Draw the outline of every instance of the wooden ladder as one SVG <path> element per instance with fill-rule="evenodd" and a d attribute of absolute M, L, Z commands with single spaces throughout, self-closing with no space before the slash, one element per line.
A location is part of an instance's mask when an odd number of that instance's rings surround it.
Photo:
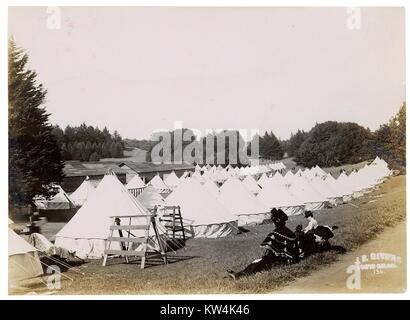
<path fill-rule="evenodd" d="M 160 222 L 165 222 L 164 226 L 167 230 L 167 233 L 169 230 L 172 234 L 172 239 L 176 239 L 176 236 L 175 238 L 177 232 L 182 232 L 182 238 L 185 243 L 186 240 L 185 231 L 182 217 L 180 207 L 178 206 L 165 206 L 164 208 L 163 206 L 164 212 L 164 213 L 161 218 Z M 180 237 L 177 239 L 181 239 Z"/>
<path fill-rule="evenodd" d="M 155 219 L 155 215 L 133 215 L 131 216 L 111 216 L 112 222 L 110 229 L 110 235 L 107 239 L 105 252 L 104 250 L 103 266 L 106 266 L 108 256 L 124 256 L 127 263 L 129 263 L 129 257 L 132 256 L 141 258 L 141 269 L 145 268 L 146 257 L 162 256 L 165 265 L 168 263 L 162 240 L 159 235 Z M 132 218 L 143 218 L 147 218 L 147 224 L 132 225 Z M 144 237 L 135 237 L 132 233 L 133 230 L 144 230 Z M 111 249 L 111 244 L 114 242 L 119 242 L 121 249 Z M 142 249 L 137 251 L 133 250 L 133 244 L 136 243 L 141 244 Z M 124 220 L 129 219 L 127 224 L 121 224 L 121 219 Z M 118 231 L 118 236 L 114 236 L 114 231 Z M 151 226 L 154 234 L 150 236 Z M 127 236 L 124 236 L 123 231 L 127 233 Z M 158 245 L 159 251 L 155 246 L 156 243 Z M 148 242 L 153 242 L 154 246 L 153 246 Z"/>

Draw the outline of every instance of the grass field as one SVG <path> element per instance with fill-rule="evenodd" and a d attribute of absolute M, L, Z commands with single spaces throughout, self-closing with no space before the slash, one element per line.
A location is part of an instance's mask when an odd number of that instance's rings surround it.
<path fill-rule="evenodd" d="M 82 275 L 71 270 L 64 273 L 74 280 L 62 279 L 62 287 L 57 294 L 171 294 L 228 293 L 266 293 L 275 291 L 297 278 L 305 276 L 338 260 L 339 255 L 332 252 L 312 256 L 297 264 L 280 267 L 245 278 L 234 281 L 226 277 L 226 269 L 239 270 L 261 255 L 263 250 L 258 246 L 273 227 L 270 223 L 249 228 L 250 232 L 220 239 L 193 239 L 188 241 L 185 249 L 178 250 L 177 254 L 170 253 L 171 264 L 167 265 L 155 264 L 143 270 L 139 269 L 139 263 L 125 264 L 122 259 L 116 259 L 103 268 L 100 260 L 87 262 L 77 267 L 85 275 Z M 322 210 L 315 215 L 320 224 L 336 225 L 340 227 L 336 232 L 331 244 L 340 245 L 350 251 L 373 238 L 388 226 L 392 226 L 405 219 L 405 176 L 397 176 L 389 179 L 376 191 L 352 202 L 335 208 Z M 297 224 L 307 224 L 303 216 L 291 217 L 288 225 L 293 231 Z M 29 283 L 27 291 L 46 291 L 43 284 L 38 281 Z M 48 233 L 53 228 L 48 227 Z"/>

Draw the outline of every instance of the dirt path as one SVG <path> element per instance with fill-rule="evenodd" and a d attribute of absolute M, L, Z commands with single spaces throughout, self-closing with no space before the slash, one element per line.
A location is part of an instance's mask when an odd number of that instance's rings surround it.
<path fill-rule="evenodd" d="M 404 221 L 394 227 L 387 229 L 375 239 L 365 244 L 359 248 L 342 256 L 339 261 L 324 269 L 316 272 L 309 276 L 298 279 L 288 285 L 275 293 L 347 293 L 380 292 L 402 292 L 406 290 L 406 225 Z M 386 269 L 377 271 L 369 270 L 363 270 L 359 272 L 360 276 L 354 277 L 354 282 L 352 275 L 347 273 L 347 268 L 355 263 L 356 258 L 366 254 L 370 260 L 361 265 L 371 265 L 390 264 L 392 261 L 380 260 L 371 260 L 371 253 L 387 253 L 402 257 L 400 262 L 395 269 Z M 347 288 L 347 280 L 349 276 L 351 280 L 350 283 L 357 283 L 360 277 L 360 288 L 352 289 Z M 358 275 L 358 273 L 353 274 Z"/>

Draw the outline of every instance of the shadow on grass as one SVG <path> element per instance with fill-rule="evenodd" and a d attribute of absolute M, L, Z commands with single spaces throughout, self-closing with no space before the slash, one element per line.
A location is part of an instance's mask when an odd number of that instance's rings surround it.
<path fill-rule="evenodd" d="M 346 248 L 345 248 L 342 246 L 336 245 L 332 245 L 329 251 L 331 251 L 335 252 L 339 254 L 345 254 L 347 252 Z"/>
<path fill-rule="evenodd" d="M 238 234 L 245 233 L 251 232 L 250 231 L 250 230 L 245 228 L 241 226 L 239 227 L 238 228 Z"/>
<path fill-rule="evenodd" d="M 56 256 L 45 256 L 41 257 L 42 266 L 44 274 L 46 274 L 49 267 L 50 266 L 57 266 L 60 270 L 58 271 L 63 272 L 67 272 L 69 269 L 77 267 L 82 265 L 88 263 L 87 261 L 83 260 L 69 260 Z"/>
<path fill-rule="evenodd" d="M 162 257 L 160 256 L 152 256 L 154 257 L 147 256 L 145 262 L 145 268 L 153 267 L 157 266 L 164 265 L 164 261 Z M 167 264 L 172 264 L 177 263 L 183 261 L 189 260 L 200 257 L 198 256 L 193 256 L 173 255 L 167 255 Z M 108 266 L 115 265 L 126 264 L 125 258 L 121 257 L 116 257 L 108 260 L 107 265 Z M 138 258 L 129 259 L 129 265 L 138 265 L 138 267 L 141 263 L 141 258 L 137 257 Z"/>

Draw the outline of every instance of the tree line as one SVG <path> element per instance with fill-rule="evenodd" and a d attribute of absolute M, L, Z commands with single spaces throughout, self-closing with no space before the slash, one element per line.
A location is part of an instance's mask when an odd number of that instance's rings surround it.
<path fill-rule="evenodd" d="M 292 133 L 290 138 L 286 140 L 279 140 L 272 131 L 253 136 L 252 143 L 259 143 L 259 157 L 264 159 L 279 160 L 285 156 L 294 158 L 297 164 L 307 167 L 318 165 L 323 167 L 338 166 L 346 164 L 351 164 L 373 159 L 377 156 L 381 157 L 387 161 L 391 167 L 401 169 L 405 167 L 406 159 L 405 155 L 406 147 L 406 127 L 405 122 L 406 106 L 405 101 L 397 114 L 385 124 L 373 132 L 369 129 L 352 122 L 343 122 L 329 121 L 317 124 L 309 131 L 298 130 L 296 133 Z M 251 155 L 251 143 L 244 148 L 245 142 L 239 132 L 226 130 L 218 133 L 213 133 L 197 141 L 193 135 L 193 140 L 183 142 L 183 150 L 194 141 L 193 146 L 198 150 L 200 145 L 205 150 L 206 141 L 211 139 L 215 140 L 215 149 L 210 158 L 204 152 L 201 158 L 196 158 L 195 163 L 213 163 L 218 164 L 218 159 L 224 159 L 223 163 L 229 163 L 229 154 L 237 151 L 237 163 L 241 165 L 248 164 L 247 156 Z M 144 140 L 142 145 L 147 146 L 147 161 L 152 161 L 151 152 L 159 142 L 152 140 Z M 171 132 L 171 161 L 175 160 L 174 153 L 178 146 L 173 145 L 174 135 L 182 133 L 177 130 Z M 236 149 L 230 148 L 228 136 L 237 135 L 238 144 Z M 216 148 L 216 143 L 222 139 L 226 139 L 225 143 L 224 156 Z M 193 132 L 186 128 L 182 130 L 183 134 Z"/>
<path fill-rule="evenodd" d="M 112 135 L 106 127 L 101 131 L 98 127 L 88 126 L 84 123 L 79 126 L 67 126 L 63 131 L 58 125 L 53 127 L 52 132 L 61 150 L 62 158 L 65 160 L 97 161 L 103 158 L 119 158 L 124 156 L 124 142 L 116 130 Z"/>
<path fill-rule="evenodd" d="M 158 132 L 152 135 L 153 142 L 148 149 L 147 156 L 147 162 L 173 162 L 178 161 L 189 162 L 195 164 L 207 164 L 205 163 L 226 165 L 230 163 L 234 163 L 240 165 L 245 165 L 250 163 L 246 155 L 246 144 L 243 138 L 237 130 L 224 130 L 220 132 L 212 132 L 203 137 L 197 137 L 191 129 L 185 128 L 166 132 Z M 170 143 L 166 144 L 164 140 L 165 135 L 170 139 Z"/>
<path fill-rule="evenodd" d="M 261 136 L 256 134 L 252 139 L 252 143 L 259 143 L 259 157 L 265 159 L 274 160 L 278 160 L 282 159 L 284 155 L 285 149 L 283 142 L 278 139 L 273 133 L 271 130 L 269 133 L 265 131 L 265 134 Z M 248 147 L 248 154 L 252 154 L 250 152 L 251 145 L 249 142 Z"/>
<path fill-rule="evenodd" d="M 406 160 L 405 152 L 406 148 L 406 103 L 404 102 L 396 115 L 390 119 L 388 123 L 382 125 L 374 132 L 355 123 L 348 122 L 344 123 L 329 121 L 315 125 L 309 132 L 299 131 L 291 135 L 290 139 L 282 143 L 288 155 L 294 158 L 297 164 L 309 167 L 316 165 L 327 167 L 359 162 L 372 159 L 377 156 L 381 157 L 389 163 L 394 168 L 405 168 Z"/>

